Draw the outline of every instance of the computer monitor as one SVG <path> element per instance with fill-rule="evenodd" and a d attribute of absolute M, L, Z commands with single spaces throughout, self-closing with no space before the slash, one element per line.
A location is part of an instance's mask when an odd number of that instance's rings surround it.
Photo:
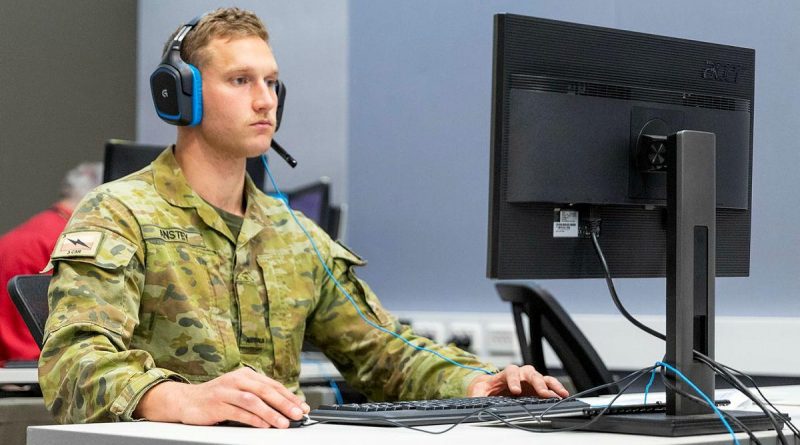
<path fill-rule="evenodd" d="M 336 238 L 336 233 L 331 233 L 329 225 L 331 213 L 330 202 L 330 183 L 324 179 L 299 188 L 287 193 L 288 202 L 292 209 L 299 211 L 312 220 L 318 225 L 328 232 L 330 236 Z"/>
<path fill-rule="evenodd" d="M 106 142 L 104 158 L 104 175 L 103 182 L 107 182 L 121 178 L 137 171 L 147 166 L 164 150 L 166 146 L 160 145 L 143 144 L 131 141 L 115 139 L 111 139 Z M 247 171 L 258 188 L 264 191 L 265 181 L 265 170 L 259 157 L 247 159 Z"/>
<path fill-rule="evenodd" d="M 713 393 L 713 373 L 692 360 L 692 348 L 713 356 L 714 276 L 747 276 L 749 272 L 753 109 L 755 54 L 752 49 L 506 14 L 495 15 L 490 172 L 490 199 L 487 272 L 491 279 L 587 278 L 605 276 L 589 235 L 592 221 L 600 221 L 600 242 L 612 274 L 617 277 L 667 277 L 667 358 L 693 369 L 683 369 Z M 679 153 L 696 154 L 710 146 L 711 157 L 701 169 L 698 161 L 689 161 L 685 169 L 674 167 L 684 161 L 664 158 Z M 671 415 L 695 414 L 694 403 L 683 401 L 668 393 L 668 409 Z M 695 186 L 694 194 L 686 194 L 683 181 Z M 686 222 L 701 214 L 705 217 L 702 223 Z M 685 229 L 703 229 L 686 236 Z M 682 199 L 686 205 L 672 205 Z"/>

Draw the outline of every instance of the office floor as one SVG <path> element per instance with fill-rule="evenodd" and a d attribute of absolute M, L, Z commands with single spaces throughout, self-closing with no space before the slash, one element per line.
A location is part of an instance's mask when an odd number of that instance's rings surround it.
<path fill-rule="evenodd" d="M 36 425 L 49 425 L 55 423 L 49 412 L 45 409 L 43 401 L 40 397 L 2 397 L 0 401 L 0 440 L 4 445 L 25 445 L 26 441 L 26 427 Z"/>

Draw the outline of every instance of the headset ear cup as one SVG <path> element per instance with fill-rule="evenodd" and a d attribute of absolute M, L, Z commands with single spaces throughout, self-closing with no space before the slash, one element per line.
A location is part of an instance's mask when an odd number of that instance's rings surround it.
<path fill-rule="evenodd" d="M 169 123 L 177 125 L 180 118 L 180 104 L 179 102 L 182 91 L 180 79 L 180 75 L 174 67 L 164 64 L 160 64 L 150 77 L 150 83 L 152 96 L 156 111 L 160 118 Z"/>
<path fill-rule="evenodd" d="M 199 124 L 202 118 L 203 111 L 202 100 L 202 81 L 200 71 L 194 66 L 184 61 L 181 57 L 181 48 L 186 35 L 196 26 L 203 16 L 196 17 L 179 29 L 173 37 L 172 41 L 164 53 L 160 64 L 153 73 L 150 78 L 151 93 L 158 116 L 166 122 L 173 125 L 188 126 L 194 126 Z"/>
<path fill-rule="evenodd" d="M 202 86 L 202 79 L 200 71 L 192 64 L 187 64 L 190 70 L 192 78 L 192 93 L 189 99 L 191 102 L 191 116 L 189 120 L 188 126 L 196 126 L 201 122 L 203 113 Z"/>
<path fill-rule="evenodd" d="M 190 64 L 180 62 L 176 64 L 161 63 L 150 77 L 151 92 L 158 117 L 170 124 L 182 126 L 195 126 L 199 124 L 202 118 L 202 80 L 200 72 L 197 68 Z"/>

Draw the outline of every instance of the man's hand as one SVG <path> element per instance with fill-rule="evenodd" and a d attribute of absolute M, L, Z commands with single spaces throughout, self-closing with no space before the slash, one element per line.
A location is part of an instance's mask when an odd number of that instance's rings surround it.
<path fill-rule="evenodd" d="M 175 422 L 197 425 L 211 425 L 225 421 L 233 421 L 252 426 L 266 428 L 272 427 L 286 428 L 290 425 L 288 419 L 300 420 L 310 409 L 308 405 L 277 381 L 244 367 L 202 384 L 187 384 L 175 382 L 166 382 L 156 385 L 145 393 L 134 412 L 134 418 L 144 418 L 152 421 Z"/>
<path fill-rule="evenodd" d="M 467 393 L 468 397 L 495 396 L 536 396 L 542 398 L 567 397 L 569 394 L 563 386 L 556 378 L 541 375 L 533 366 L 527 365 L 521 367 L 510 365 L 500 373 L 493 375 L 482 375 L 475 378 L 468 387 Z"/>

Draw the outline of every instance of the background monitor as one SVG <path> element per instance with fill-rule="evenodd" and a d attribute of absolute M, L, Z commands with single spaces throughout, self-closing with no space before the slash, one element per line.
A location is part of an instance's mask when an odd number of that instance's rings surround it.
<path fill-rule="evenodd" d="M 642 172 L 637 166 L 636 145 L 639 133 L 669 134 L 684 129 L 716 133 L 717 207 L 716 276 L 748 276 L 750 244 L 754 51 L 749 49 L 507 14 L 496 16 L 494 49 L 489 228 L 488 243 L 488 277 L 507 279 L 579 278 L 604 276 L 589 239 L 569 236 L 575 225 L 562 210 L 578 210 L 581 220 L 590 212 L 603 219 L 601 240 L 612 274 L 621 277 L 663 277 L 666 270 L 666 174 Z"/>
<path fill-rule="evenodd" d="M 106 142 L 104 157 L 104 175 L 103 182 L 107 182 L 121 178 L 137 171 L 149 165 L 167 146 L 144 144 L 125 140 L 111 139 Z M 258 188 L 263 191 L 265 183 L 265 170 L 259 157 L 247 159 L 247 171 Z"/>
<path fill-rule="evenodd" d="M 328 220 L 328 213 L 330 198 L 330 185 L 326 182 L 320 181 L 299 188 L 287 193 L 289 204 L 293 209 L 301 212 L 307 217 L 311 219 L 319 225 L 324 228 Z"/>
<path fill-rule="evenodd" d="M 324 177 L 319 181 L 296 189 L 286 194 L 289 204 L 293 209 L 301 212 L 306 216 L 311 219 L 331 236 L 334 240 L 339 236 L 342 211 L 339 206 L 335 206 L 330 203 L 331 189 L 330 181 Z"/>

